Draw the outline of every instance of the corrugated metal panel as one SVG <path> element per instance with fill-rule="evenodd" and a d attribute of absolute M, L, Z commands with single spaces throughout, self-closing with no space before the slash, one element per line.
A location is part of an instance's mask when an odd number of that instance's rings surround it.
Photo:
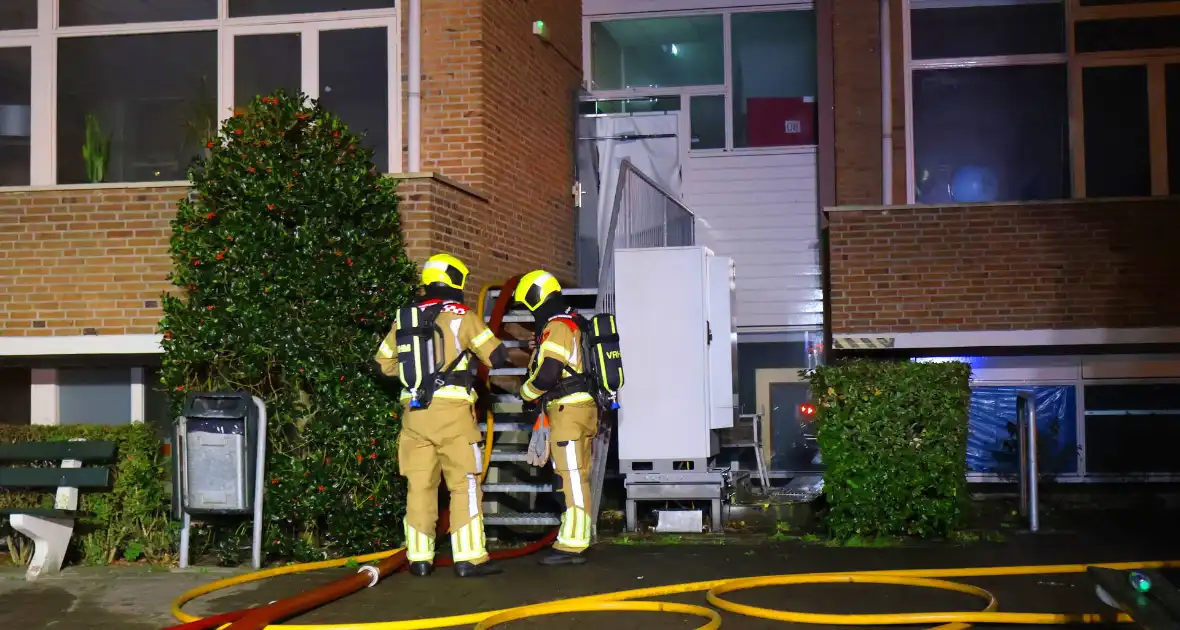
<path fill-rule="evenodd" d="M 794 152 L 785 154 L 689 156 L 683 168 L 683 199 L 689 208 L 707 221 L 711 229 L 701 232 L 702 242 L 718 253 L 733 257 L 737 270 L 738 328 L 775 328 L 784 329 L 819 328 L 822 324 L 822 295 L 818 245 L 816 163 L 815 152 Z"/>

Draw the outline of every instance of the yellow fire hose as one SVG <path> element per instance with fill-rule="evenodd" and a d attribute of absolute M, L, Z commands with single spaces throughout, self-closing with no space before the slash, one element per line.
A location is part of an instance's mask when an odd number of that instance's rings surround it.
<path fill-rule="evenodd" d="M 1101 564 L 1042 565 L 999 567 L 795 574 L 715 580 L 630 590 L 579 597 L 493 611 L 415 620 L 317 625 L 272 625 L 273 630 L 424 630 L 470 625 L 482 630 L 515 620 L 546 615 L 596 611 L 632 611 L 663 612 L 704 617 L 709 620 L 701 629 L 713 630 L 721 626 L 721 619 L 716 611 L 697 605 L 633 600 L 705 591 L 710 604 L 724 611 L 757 618 L 797 623 L 825 625 L 907 625 L 925 623 L 941 623 L 938 630 L 962 630 L 974 623 L 1047 625 L 1107 622 L 1110 616 L 1099 614 L 996 612 L 998 602 L 992 594 L 982 588 L 942 579 L 947 578 L 1084 573 L 1089 565 L 1122 570 L 1180 568 L 1180 560 Z M 819 583 L 863 583 L 917 586 L 967 593 L 987 601 L 982 611 L 866 614 L 826 614 L 783 611 L 735 603 L 722 598 L 726 593 L 763 587 Z M 178 597 L 172 604 L 172 614 L 183 623 L 201 619 L 180 610 L 184 604 L 198 597 L 223 589 L 280 575 L 300 573 L 345 565 L 349 560 L 342 559 L 268 569 L 217 581 L 191 590 Z M 353 558 L 360 563 L 378 560 L 393 554 L 395 550 Z M 1118 613 L 1119 622 L 1131 621 L 1127 615 Z"/>

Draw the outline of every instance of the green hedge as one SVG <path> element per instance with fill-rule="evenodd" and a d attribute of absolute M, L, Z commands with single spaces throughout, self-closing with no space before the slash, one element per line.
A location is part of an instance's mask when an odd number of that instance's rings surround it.
<path fill-rule="evenodd" d="M 169 520 L 165 483 L 169 478 L 166 458 L 160 454 L 160 443 L 149 426 L 141 425 L 111 426 L 75 425 L 71 426 L 0 426 L 0 443 L 15 443 L 33 441 L 64 441 L 74 438 L 117 442 L 117 461 L 113 463 L 113 482 L 108 492 L 80 492 L 79 509 L 96 514 L 93 518 L 83 519 L 75 530 L 70 557 L 94 565 L 108 564 L 117 560 L 161 562 L 171 562 L 175 527 Z M 0 507 L 53 507 L 55 492 L 8 491 L 0 490 Z M 6 525 L 0 526 L 0 537 L 8 537 L 10 561 L 27 562 L 32 543 Z"/>
<path fill-rule="evenodd" d="M 825 494 L 830 508 L 825 522 L 831 535 L 837 538 L 908 535 L 921 537 L 946 536 L 958 525 L 966 489 L 965 467 L 970 367 L 962 363 L 927 363 L 856 361 L 818 368 L 809 377 L 813 398 L 817 407 L 817 437 L 825 468 Z"/>

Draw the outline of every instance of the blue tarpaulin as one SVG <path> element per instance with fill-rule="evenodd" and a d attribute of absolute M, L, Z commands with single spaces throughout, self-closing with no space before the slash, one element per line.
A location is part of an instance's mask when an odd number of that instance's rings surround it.
<path fill-rule="evenodd" d="M 1074 386 L 981 386 L 972 388 L 969 415 L 969 429 L 967 451 L 967 467 L 970 472 L 1014 475 L 1018 473 L 1016 431 L 1017 397 L 1020 392 L 1035 393 L 1038 442 L 1039 469 L 1047 473 L 1077 473 L 1077 447 L 1076 391 Z"/>

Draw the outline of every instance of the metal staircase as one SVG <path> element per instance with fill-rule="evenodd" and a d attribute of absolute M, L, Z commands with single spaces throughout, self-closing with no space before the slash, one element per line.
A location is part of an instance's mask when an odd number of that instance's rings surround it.
<path fill-rule="evenodd" d="M 526 462 L 526 453 L 534 418 L 523 416 L 519 389 L 525 380 L 529 355 L 528 341 L 534 334 L 533 317 L 526 310 L 513 308 L 511 295 L 519 278 L 512 278 L 503 285 L 485 287 L 480 297 L 478 311 L 492 330 L 511 351 L 516 367 L 480 371 L 490 390 L 480 400 L 491 404 L 480 410 L 485 443 L 491 445 L 488 472 L 483 484 L 485 517 L 490 537 L 495 537 L 495 528 L 524 531 L 559 526 L 562 503 L 559 489 L 554 487 L 557 476 L 549 466 L 539 470 Z M 592 468 L 592 496 L 591 517 L 596 523 L 610 440 L 609 424 L 604 426 L 594 444 Z M 598 290 L 570 288 L 562 291 L 570 305 L 586 317 L 594 315 Z"/>

